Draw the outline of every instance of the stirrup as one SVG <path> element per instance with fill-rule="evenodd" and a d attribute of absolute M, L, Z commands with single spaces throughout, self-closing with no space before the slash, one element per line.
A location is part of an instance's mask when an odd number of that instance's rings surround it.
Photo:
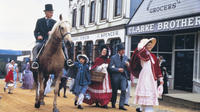
<path fill-rule="evenodd" d="M 39 64 L 37 62 L 33 62 L 31 68 L 34 69 L 38 69 L 39 68 Z M 37 67 L 32 66 L 34 65 L 35 63 Z"/>

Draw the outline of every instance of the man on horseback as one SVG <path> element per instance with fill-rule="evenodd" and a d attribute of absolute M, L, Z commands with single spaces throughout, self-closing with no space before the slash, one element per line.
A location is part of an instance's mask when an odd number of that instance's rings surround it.
<path fill-rule="evenodd" d="M 36 25 L 34 32 L 34 35 L 36 39 L 36 44 L 33 49 L 32 51 L 33 55 L 33 60 L 32 67 L 33 69 L 37 69 L 39 67 L 38 60 L 38 56 L 40 53 L 40 52 L 43 48 L 43 47 L 48 39 L 50 32 L 51 31 L 53 27 L 56 22 L 53 18 L 52 20 L 53 12 L 53 8 L 52 4 L 46 4 L 45 7 L 45 11 L 44 9 L 45 15 L 45 17 L 38 19 Z"/>

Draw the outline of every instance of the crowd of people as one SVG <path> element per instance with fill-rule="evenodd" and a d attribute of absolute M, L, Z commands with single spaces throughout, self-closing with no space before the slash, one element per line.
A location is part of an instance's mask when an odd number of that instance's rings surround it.
<path fill-rule="evenodd" d="M 12 90 L 13 91 L 16 87 L 17 89 L 17 84 L 18 82 L 22 83 L 22 84 L 21 88 L 24 89 L 32 89 L 33 87 L 34 80 L 33 79 L 33 74 L 30 69 L 30 65 L 29 62 L 27 62 L 24 64 L 22 64 L 19 68 L 18 65 L 14 60 L 10 60 L 6 65 L 5 69 L 6 71 L 5 84 L 6 82 L 4 89 L 4 91 L 5 93 L 8 88 L 8 94 L 13 94 Z"/>
<path fill-rule="evenodd" d="M 153 106 L 159 105 L 158 97 L 163 94 L 163 84 L 164 86 L 164 93 L 168 93 L 167 84 L 167 71 L 165 65 L 165 61 L 161 55 L 158 59 L 151 51 L 156 43 L 155 37 L 150 39 L 143 39 L 139 42 L 137 47 L 132 55 L 130 60 L 125 54 L 125 48 L 122 43 L 117 45 L 117 53 L 111 57 L 109 55 L 109 50 L 106 45 L 102 45 L 100 51 L 100 56 L 96 58 L 93 64 L 89 64 L 90 60 L 88 58 L 85 54 L 78 54 L 76 62 L 70 62 L 70 65 L 67 70 L 63 68 L 63 73 L 59 87 L 58 97 L 60 94 L 60 90 L 64 87 L 64 92 L 63 97 L 67 98 L 66 94 L 67 82 L 68 79 L 71 78 L 70 91 L 75 95 L 75 99 L 74 104 L 79 109 L 83 109 L 82 104 L 83 102 L 90 105 L 94 104 L 98 107 L 105 108 L 107 109 L 110 101 L 112 105 L 112 108 L 116 108 L 116 104 L 118 92 L 119 89 L 120 91 L 119 110 L 127 110 L 124 106 L 129 106 L 129 102 L 131 89 L 131 85 L 133 85 L 134 78 L 138 78 L 135 93 L 134 101 L 131 101 L 136 105 L 138 105 L 137 112 L 153 112 Z M 53 8 L 51 4 L 46 4 L 44 10 L 46 17 L 38 19 L 34 33 L 37 43 L 33 50 L 33 64 L 31 65 L 27 62 L 23 71 L 23 78 L 19 78 L 23 83 L 21 88 L 26 89 L 32 89 L 33 85 L 33 74 L 30 70 L 30 67 L 37 69 L 39 66 L 38 62 L 37 64 L 38 52 L 48 38 L 48 36 L 52 28 L 56 21 L 50 18 L 53 16 Z M 17 87 L 18 73 L 18 68 L 13 59 L 6 65 L 6 69 L 7 73 L 5 80 L 6 84 L 4 90 L 5 92 L 7 88 L 9 88 L 8 93 L 12 95 L 12 90 Z M 47 95 L 51 91 L 51 87 L 54 81 L 54 76 L 55 75 L 51 74 L 47 82 L 45 90 L 44 95 Z M 47 25 L 44 29 L 43 23 Z M 94 79 L 97 78 L 98 80 Z"/>
<path fill-rule="evenodd" d="M 134 104 L 139 105 L 136 111 L 139 112 L 153 112 L 153 106 L 159 105 L 158 97 L 163 95 L 163 88 L 164 80 L 166 80 L 166 75 L 163 81 L 163 75 L 161 74 L 166 74 L 166 67 L 163 65 L 165 61 L 161 55 L 158 59 L 152 52 L 151 54 L 151 50 L 157 42 L 155 38 L 149 39 L 143 39 L 138 43 L 138 47 L 135 50 L 130 60 L 124 55 L 125 51 L 123 44 L 117 44 L 117 53 L 110 58 L 109 57 L 108 49 L 106 45 L 101 45 L 101 55 L 95 59 L 94 63 L 91 65 L 88 64 L 89 60 L 85 54 L 81 54 L 77 56 L 77 62 L 74 62 L 72 68 L 67 71 L 71 75 L 67 75 L 73 79 L 70 89 L 76 97 L 74 104 L 79 109 L 84 109 L 81 105 L 83 102 L 90 105 L 94 104 L 98 107 L 104 108 L 108 108 L 109 101 L 112 105 L 112 109 L 117 107 L 115 106 L 118 92 L 118 90 L 121 90 L 119 104 L 119 110 L 128 110 L 124 107 L 129 105 L 129 101 L 130 95 L 131 85 L 133 85 L 133 77 L 138 78 L 138 81 L 136 87 L 134 100 Z M 100 82 L 92 79 L 94 73 L 98 74 L 100 72 L 105 74 L 104 79 Z M 165 94 L 167 92 L 166 86 L 164 87 Z"/>

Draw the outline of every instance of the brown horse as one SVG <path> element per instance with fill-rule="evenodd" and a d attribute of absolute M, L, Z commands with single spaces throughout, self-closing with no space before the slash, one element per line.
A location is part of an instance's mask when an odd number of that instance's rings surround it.
<path fill-rule="evenodd" d="M 57 108 L 57 97 L 60 80 L 60 79 L 62 75 L 62 69 L 64 68 L 65 58 L 64 53 L 62 49 L 62 44 L 63 40 L 65 42 L 71 43 L 71 37 L 70 33 L 71 27 L 70 23 L 67 21 L 62 21 L 62 16 L 60 16 L 60 21 L 55 24 L 47 41 L 44 48 L 39 57 L 39 62 L 40 68 L 39 66 L 38 70 L 32 70 L 34 75 L 34 79 L 36 86 L 36 93 L 35 104 L 35 108 L 40 108 L 40 105 L 45 104 L 44 101 L 44 92 L 46 85 L 46 83 L 49 77 L 49 74 L 54 74 L 55 76 L 55 80 L 56 82 L 54 92 L 53 111 L 54 112 L 59 112 L 59 110 Z"/>

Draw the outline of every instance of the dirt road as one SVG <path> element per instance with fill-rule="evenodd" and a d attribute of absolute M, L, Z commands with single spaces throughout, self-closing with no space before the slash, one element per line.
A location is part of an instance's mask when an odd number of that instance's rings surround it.
<path fill-rule="evenodd" d="M 21 85 L 22 84 L 18 84 L 18 88 L 14 90 L 14 94 L 8 94 L 3 92 L 4 82 L 3 80 L 0 80 L 0 96 L 2 96 L 2 99 L 0 99 L 0 112 L 52 112 L 53 93 L 53 91 L 45 97 L 45 101 L 46 105 L 45 106 L 41 106 L 41 108 L 39 109 L 34 108 L 35 96 L 35 91 L 33 90 L 26 90 L 19 88 Z M 72 93 L 67 92 L 67 98 L 59 97 L 58 98 L 58 107 L 60 111 L 61 112 L 123 112 L 118 109 L 114 109 L 110 108 L 109 109 L 97 108 L 93 106 L 90 106 L 86 104 L 83 104 L 84 109 L 83 110 L 79 110 L 73 105 L 74 99 L 74 95 L 70 94 Z M 155 108 L 156 112 L 199 112 L 187 109 L 183 109 L 181 108 L 162 105 L 159 106 Z M 128 111 L 125 112 L 135 112 L 135 106 L 130 106 L 132 107 L 127 107 Z M 108 106 L 111 107 L 110 103 Z M 62 93 L 61 91 L 61 95 L 62 97 Z"/>

